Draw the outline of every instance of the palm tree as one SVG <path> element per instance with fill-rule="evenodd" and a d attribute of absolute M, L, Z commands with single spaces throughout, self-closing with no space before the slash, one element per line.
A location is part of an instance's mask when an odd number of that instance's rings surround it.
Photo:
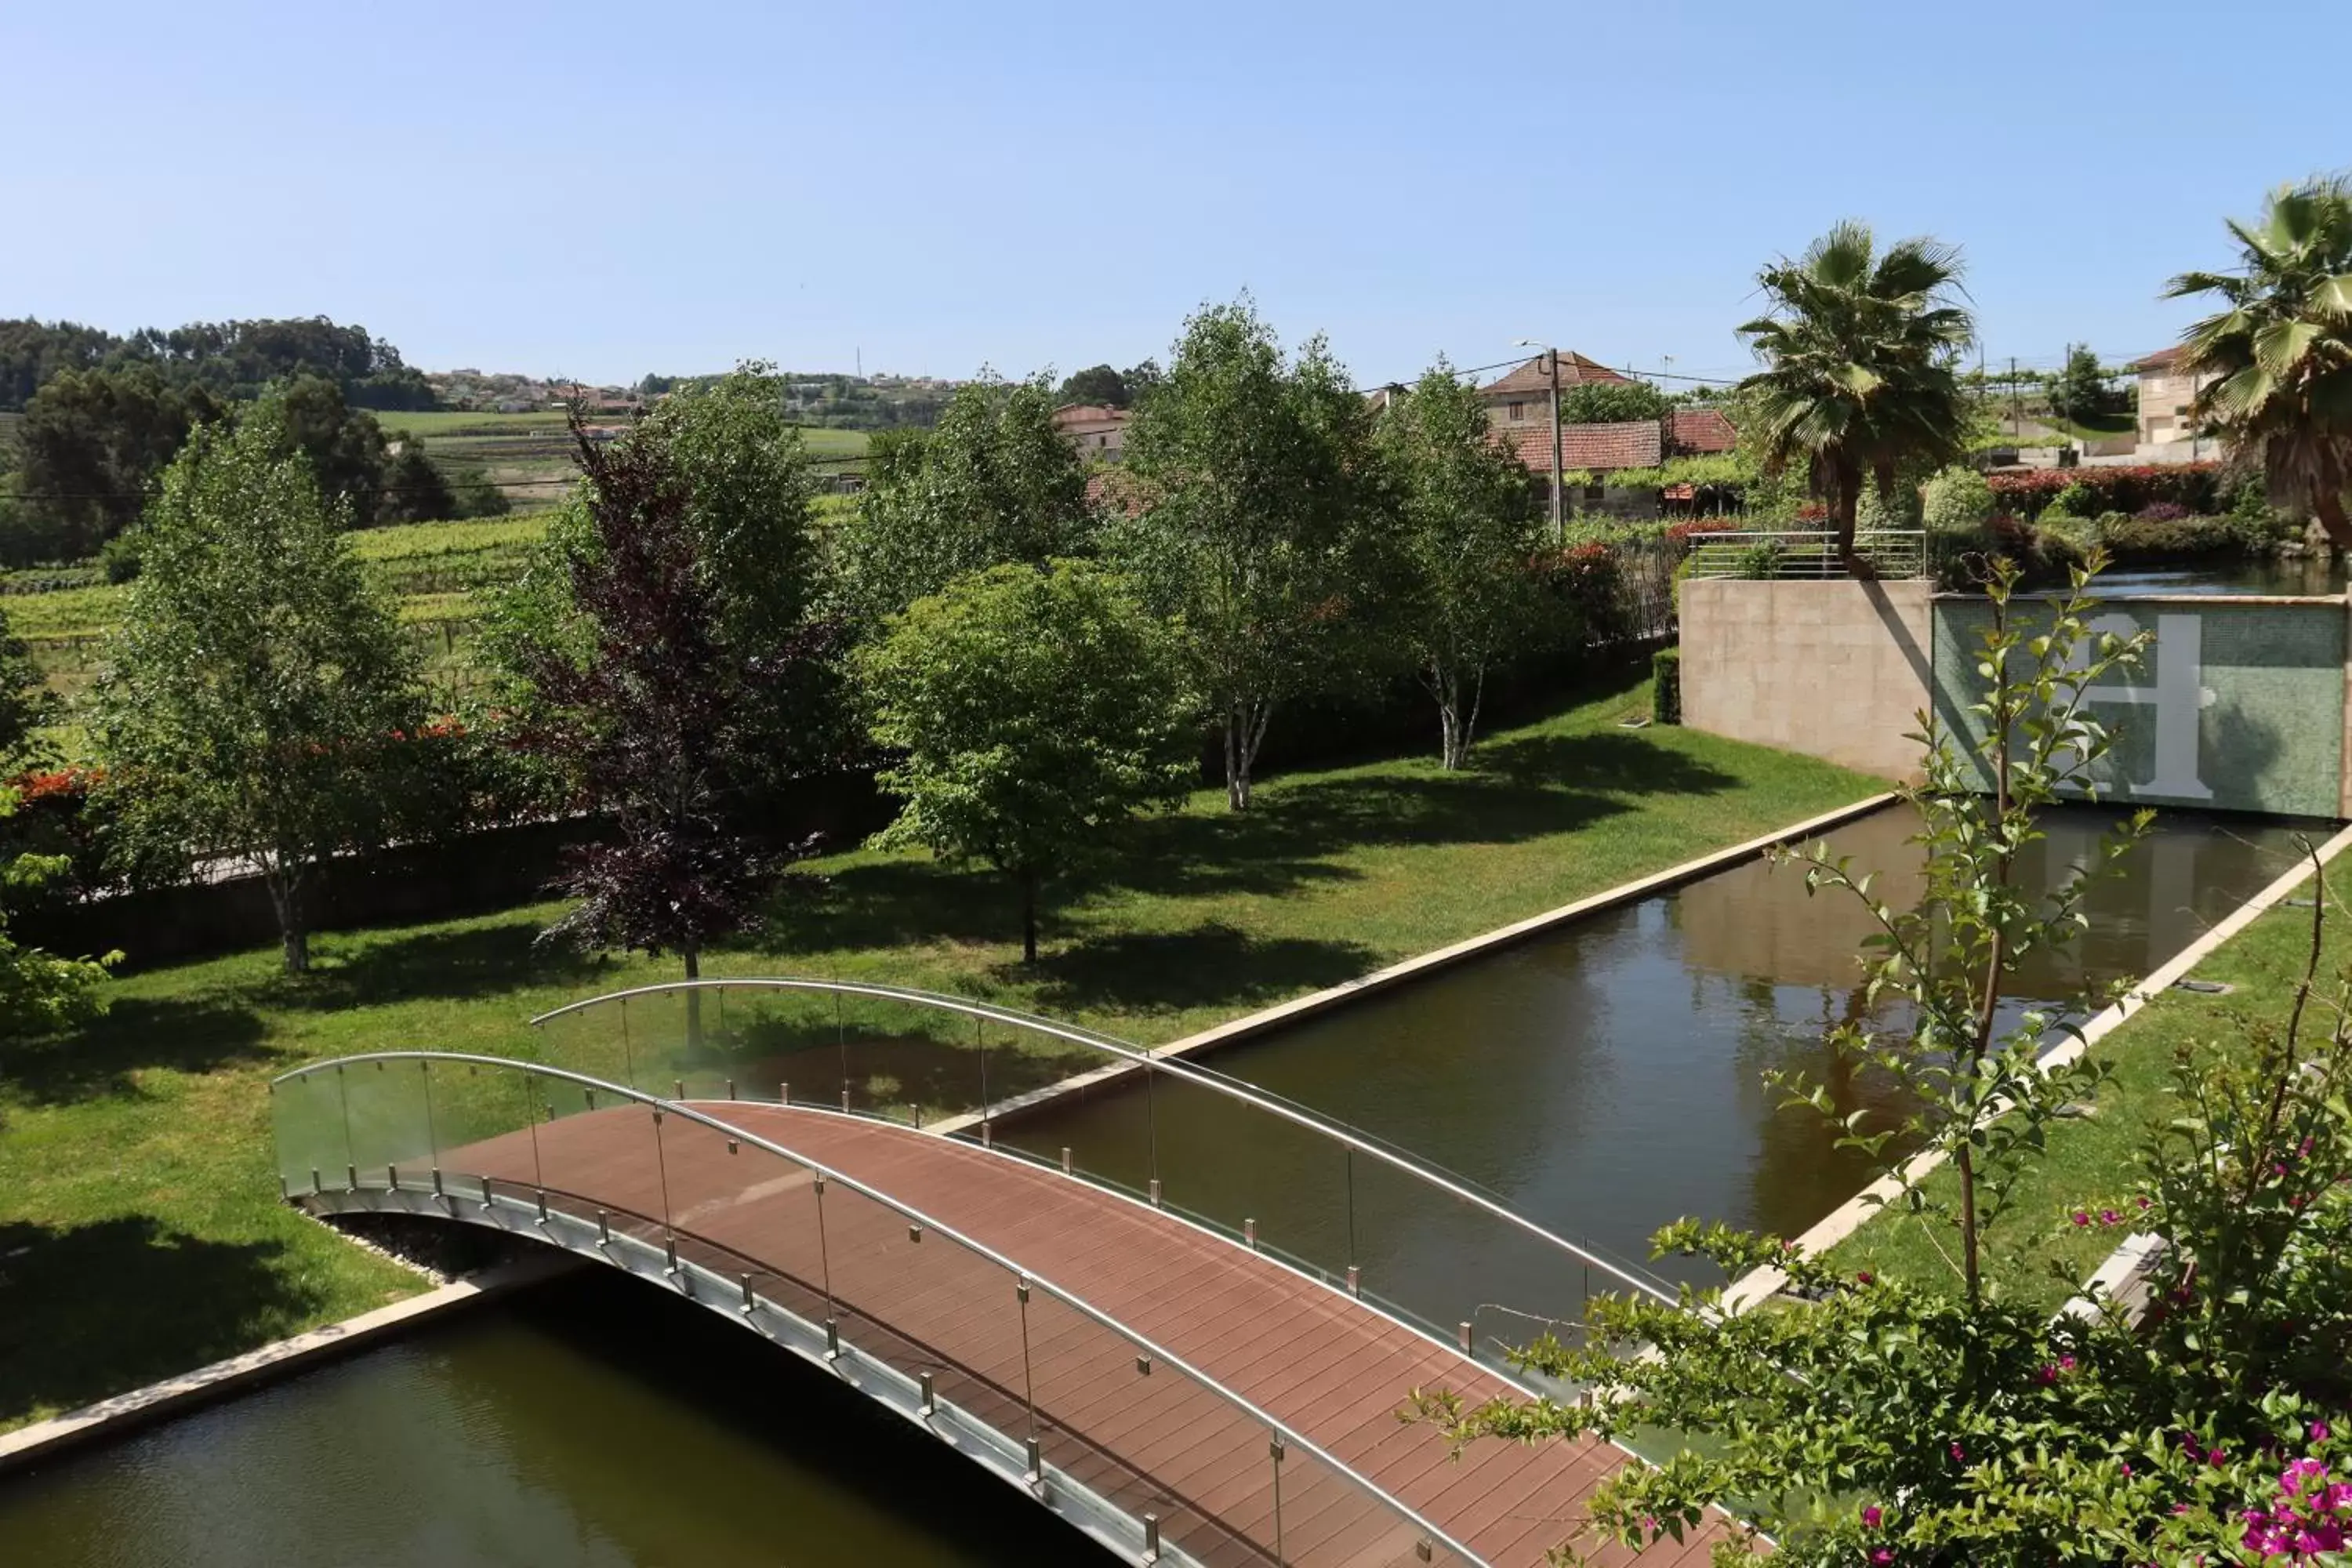
<path fill-rule="evenodd" d="M 1754 433 L 1769 469 L 1803 459 L 1814 492 L 1827 502 L 1840 553 L 1853 571 L 1855 511 L 1864 479 L 1873 479 L 1884 498 L 1892 494 L 1896 469 L 1909 460 L 1939 467 L 1962 456 L 1969 414 L 1953 365 L 1974 334 L 1971 316 L 1954 302 L 1961 269 L 1958 248 L 1927 237 L 1906 239 L 1879 253 L 1867 224 L 1843 221 L 1793 260 L 1785 256 L 1759 274 L 1759 285 L 1770 302 L 1767 313 L 1738 329 L 1767 366 L 1739 384 L 1750 403 Z"/>
<path fill-rule="evenodd" d="M 2347 519 L 2346 493 L 2352 489 L 2352 180 L 2340 175 L 2318 177 L 2270 194 L 2258 225 L 2227 224 L 2241 247 L 2241 268 L 2231 273 L 2189 271 L 2170 281 L 2166 298 L 2215 293 L 2229 308 L 2191 326 L 2183 338 L 2185 371 L 2215 378 L 2193 400 L 2192 416 L 2210 422 L 2239 453 L 2260 456 L 2272 496 L 2312 510 L 2339 551 L 2352 551 L 2352 519 Z"/>

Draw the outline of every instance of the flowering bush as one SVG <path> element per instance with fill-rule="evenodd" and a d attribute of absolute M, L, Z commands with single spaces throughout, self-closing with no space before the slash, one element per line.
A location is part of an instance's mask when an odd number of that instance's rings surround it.
<path fill-rule="evenodd" d="M 2155 501 L 2141 507 L 2135 515 L 2139 521 L 2158 522 L 2174 521 L 2192 517 L 2193 513 L 2189 507 L 2174 501 Z"/>
<path fill-rule="evenodd" d="M 2157 501 L 2171 501 L 2195 511 L 2219 510 L 2221 463 L 2205 463 L 2039 469 L 1990 475 L 1987 479 L 1999 506 L 2030 520 L 2070 487 L 2080 487 L 2085 496 L 2073 510 L 2081 514 L 2108 510 L 2133 510 Z"/>

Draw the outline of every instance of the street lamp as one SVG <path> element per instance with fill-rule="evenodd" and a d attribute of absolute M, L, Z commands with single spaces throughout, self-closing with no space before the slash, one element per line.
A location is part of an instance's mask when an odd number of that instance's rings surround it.
<path fill-rule="evenodd" d="M 1538 348 L 1549 379 L 1551 441 L 1550 488 L 1550 518 L 1556 535 L 1564 540 L 1562 482 L 1563 448 L 1561 433 L 1558 349 L 1523 338 L 1515 346 Z"/>

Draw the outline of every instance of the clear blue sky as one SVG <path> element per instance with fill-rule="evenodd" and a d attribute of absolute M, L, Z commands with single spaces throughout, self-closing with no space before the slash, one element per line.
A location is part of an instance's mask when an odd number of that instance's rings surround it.
<path fill-rule="evenodd" d="M 1363 384 L 1412 375 L 1441 350 L 1463 365 L 1507 358 L 1519 337 L 1547 338 L 1611 363 L 1736 375 L 1757 266 L 1851 214 L 1894 236 L 1924 231 L 1963 244 L 1988 353 L 2048 362 L 2073 338 L 2120 359 L 2168 342 L 2190 313 L 2155 296 L 2172 272 L 2228 260 L 2221 218 L 2251 213 L 2271 184 L 2352 162 L 2351 5 L 185 5 L 22 4 L 0 15 L 7 241 L 0 247 L 0 315 L 67 316 L 119 330 L 197 319 L 319 313 L 366 324 L 417 363 L 620 380 L 772 356 L 793 366 L 961 374 L 1163 357 L 1188 309 L 1248 289 L 1286 339 L 1323 330 Z"/>

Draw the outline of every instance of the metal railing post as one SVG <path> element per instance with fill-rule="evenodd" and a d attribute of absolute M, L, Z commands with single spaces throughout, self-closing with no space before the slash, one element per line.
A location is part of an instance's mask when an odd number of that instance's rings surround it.
<path fill-rule="evenodd" d="M 1031 1289 L 1028 1277 L 1024 1273 L 1016 1279 L 1016 1294 L 1021 1331 L 1027 1427 L 1027 1446 L 1033 1483 L 1043 1480 L 1040 1442 L 1037 1433 L 1036 1410 L 1028 1314 Z"/>
<path fill-rule="evenodd" d="M 1284 1445 L 1278 1433 L 1269 1433 L 1269 1452 L 1272 1468 L 1274 1542 L 1274 1560 L 1278 1566 L 1284 1560 L 1284 1530 L 1282 1499 L 1282 1462 L 1285 1456 Z"/>

